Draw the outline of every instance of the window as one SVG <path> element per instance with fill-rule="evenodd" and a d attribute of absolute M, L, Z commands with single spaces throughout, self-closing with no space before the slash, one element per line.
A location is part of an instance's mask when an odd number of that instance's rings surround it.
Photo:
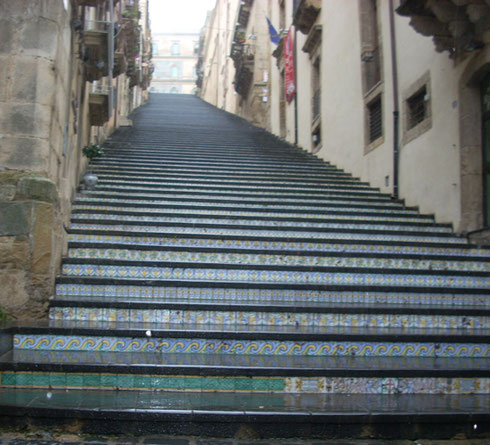
<path fill-rule="evenodd" d="M 157 55 L 158 53 L 158 44 L 157 42 L 153 42 L 152 45 L 152 55 Z"/>
<path fill-rule="evenodd" d="M 402 144 L 406 144 L 432 128 L 431 105 L 430 72 L 426 72 L 403 93 L 403 133 Z"/>
<path fill-rule="evenodd" d="M 424 87 L 412 96 L 407 99 L 408 123 L 408 127 L 409 129 L 413 128 L 423 121 L 426 117 L 427 113 L 426 108 L 426 101 L 427 93 L 425 85 Z"/>
<path fill-rule="evenodd" d="M 174 55 L 179 55 L 180 53 L 180 43 L 178 42 L 173 42 L 171 48 L 171 54 Z"/>
<path fill-rule="evenodd" d="M 383 133 L 382 122 L 382 108 L 381 95 L 379 95 L 367 105 L 368 111 L 369 136 L 368 139 L 370 144 L 374 142 L 378 139 L 382 137 Z"/>
<path fill-rule="evenodd" d="M 171 77 L 175 78 L 178 77 L 179 77 L 179 70 L 177 66 L 175 65 L 174 64 L 171 68 Z"/>

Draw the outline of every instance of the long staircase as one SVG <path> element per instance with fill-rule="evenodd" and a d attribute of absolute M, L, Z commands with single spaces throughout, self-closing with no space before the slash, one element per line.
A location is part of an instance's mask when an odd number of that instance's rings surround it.
<path fill-rule="evenodd" d="M 399 438 L 436 437 L 484 437 L 490 433 L 490 270 L 489 249 L 478 249 L 453 233 L 450 226 L 437 223 L 333 166 L 191 96 L 153 95 L 148 104 L 135 111 L 133 127 L 118 130 L 105 144 L 105 155 L 92 164 L 100 182 L 94 191 L 81 190 L 73 204 L 68 249 L 50 306 L 50 322 L 7 326 L 2 331 L 0 404 L 1 424 L 21 426 L 34 423 L 76 425 L 88 432 L 155 432 L 236 437 L 376 437 Z"/>

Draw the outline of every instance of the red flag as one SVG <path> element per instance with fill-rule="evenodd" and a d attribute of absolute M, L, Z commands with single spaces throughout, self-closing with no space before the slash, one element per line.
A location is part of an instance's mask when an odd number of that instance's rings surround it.
<path fill-rule="evenodd" d="M 290 29 L 284 41 L 285 67 L 285 94 L 287 102 L 291 102 L 294 98 L 296 89 L 295 86 L 294 58 L 294 52 L 293 37 Z"/>

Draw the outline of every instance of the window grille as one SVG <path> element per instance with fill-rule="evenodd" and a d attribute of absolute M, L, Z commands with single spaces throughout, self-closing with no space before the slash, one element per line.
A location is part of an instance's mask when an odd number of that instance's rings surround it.
<path fill-rule="evenodd" d="M 407 100 L 408 110 L 408 125 L 409 129 L 413 128 L 420 123 L 424 121 L 427 116 L 426 97 L 427 93 L 425 85 L 424 87 L 412 96 Z"/>
<path fill-rule="evenodd" d="M 383 132 L 382 123 L 382 109 L 381 96 L 379 96 L 368 104 L 369 122 L 369 143 L 373 142 L 382 136 L 382 130 Z"/>
<path fill-rule="evenodd" d="M 313 121 L 315 121 L 320 115 L 320 102 L 321 93 L 320 89 L 319 89 L 314 92 L 312 104 L 313 108 Z"/>

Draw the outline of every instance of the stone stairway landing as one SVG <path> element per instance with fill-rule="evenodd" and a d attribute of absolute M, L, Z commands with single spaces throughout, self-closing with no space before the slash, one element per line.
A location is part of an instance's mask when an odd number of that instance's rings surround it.
<path fill-rule="evenodd" d="M 246 430 L 255 438 L 418 438 L 485 437 L 490 434 L 490 249 L 478 248 L 452 232 L 450 225 L 440 224 L 334 166 L 192 96 L 152 95 L 149 102 L 133 114 L 134 127 L 117 130 L 105 143 L 105 155 L 92 164 L 100 180 L 95 190 L 80 190 L 73 203 L 67 250 L 56 284 L 48 321 L 6 325 L 2 328 L 0 368 L 0 424 L 24 426 L 34 422 L 99 433 L 131 432 L 234 437 Z"/>

